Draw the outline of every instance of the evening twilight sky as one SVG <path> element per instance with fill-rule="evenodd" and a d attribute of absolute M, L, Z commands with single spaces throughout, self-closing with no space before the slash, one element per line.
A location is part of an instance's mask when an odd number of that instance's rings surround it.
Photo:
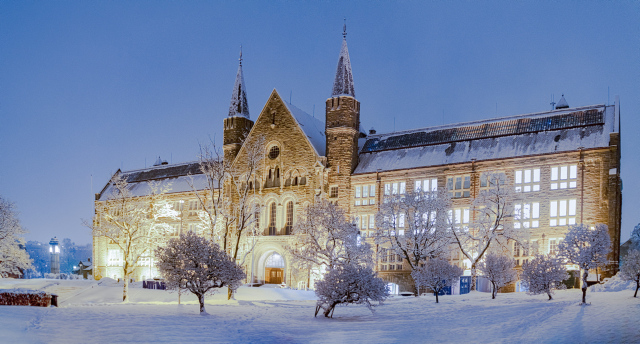
<path fill-rule="evenodd" d="M 67 237 L 80 244 L 90 242 L 90 231 L 80 222 L 93 216 L 93 193 L 99 192 L 117 169 L 129 170 L 151 166 L 158 156 L 175 163 L 197 160 L 199 145 L 212 139 L 221 147 L 223 119 L 227 114 L 238 63 L 238 52 L 242 44 L 244 73 L 251 117 L 255 121 L 274 88 L 289 102 L 324 121 L 324 102 L 330 95 L 341 43 L 343 18 L 347 18 L 348 43 L 357 98 L 361 103 L 362 128 L 375 128 L 379 133 L 550 110 L 551 94 L 558 100 L 563 92 L 570 107 L 612 103 L 618 94 L 621 101 L 622 175 L 623 183 L 622 241 L 627 240 L 634 225 L 640 222 L 640 158 L 640 1 L 444 2 L 332 2 L 257 1 L 253 2 L 173 1 L 63 1 L 0 1 L 0 195 L 16 203 L 29 240 L 48 241 L 52 236 Z"/>

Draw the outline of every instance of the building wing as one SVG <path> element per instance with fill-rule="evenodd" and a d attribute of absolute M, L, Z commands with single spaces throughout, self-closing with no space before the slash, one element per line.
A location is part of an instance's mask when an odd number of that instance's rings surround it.
<path fill-rule="evenodd" d="M 609 134 L 616 131 L 614 106 L 597 105 L 586 107 L 508 117 L 482 121 L 464 123 L 370 136 L 360 151 L 358 165 L 355 170 L 355 174 L 451 164 L 536 155 L 605 147 L 609 146 Z"/>
<path fill-rule="evenodd" d="M 191 186 L 191 182 L 196 190 L 204 190 L 207 186 L 207 179 L 202 173 L 198 162 L 190 162 L 181 164 L 153 166 L 149 168 L 127 171 L 119 171 L 115 173 L 120 174 L 126 178 L 132 196 L 136 197 L 152 195 L 152 191 L 148 182 L 155 181 L 159 183 L 158 187 L 161 189 L 168 189 L 167 193 L 173 193 L 194 191 Z M 113 185 L 109 182 L 96 197 L 96 201 L 104 201 L 110 199 L 113 193 Z"/>

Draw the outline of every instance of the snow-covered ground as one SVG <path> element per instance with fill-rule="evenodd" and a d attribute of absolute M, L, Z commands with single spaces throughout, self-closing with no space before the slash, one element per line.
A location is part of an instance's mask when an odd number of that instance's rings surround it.
<path fill-rule="evenodd" d="M 130 290 L 131 303 L 121 304 L 122 287 L 111 280 L 96 281 L 24 280 L 0 279 L 0 289 L 23 288 L 43 290 L 60 295 L 60 308 L 49 308 L 14 306 L 0 306 L 0 343 L 87 343 L 136 342 L 155 343 L 222 342 L 245 343 L 267 342 L 306 343 L 310 342 L 333 343 L 395 343 L 458 342 L 581 343 L 585 342 L 640 343 L 640 298 L 633 298 L 633 290 L 587 293 L 587 300 L 592 305 L 580 306 L 580 290 L 558 291 L 551 302 L 544 295 L 530 296 L 523 293 L 500 294 L 492 301 L 490 293 L 473 292 L 466 295 L 442 296 L 438 305 L 433 296 L 413 297 L 392 297 L 373 314 L 364 306 L 337 307 L 333 319 L 314 318 L 315 296 L 313 292 L 273 288 L 240 288 L 234 300 L 226 301 L 226 292 L 207 298 L 206 305 L 209 316 L 199 316 L 196 298 L 191 295 L 183 295 L 179 306 L 177 292 L 141 289 L 136 283 Z"/>

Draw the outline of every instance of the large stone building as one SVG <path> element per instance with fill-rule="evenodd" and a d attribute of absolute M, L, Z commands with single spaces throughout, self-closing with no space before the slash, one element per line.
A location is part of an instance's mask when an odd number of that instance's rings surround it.
<path fill-rule="evenodd" d="M 483 173 L 498 171 L 505 174 L 519 196 L 517 206 L 521 214 L 514 225 L 530 228 L 531 240 L 536 241 L 541 253 L 554 252 L 570 224 L 608 224 L 614 250 L 610 255 L 611 269 L 615 269 L 619 258 L 621 207 L 619 100 L 613 105 L 594 105 L 570 108 L 563 97 L 552 111 L 381 134 L 361 131 L 360 104 L 356 98 L 345 34 L 340 53 L 332 94 L 326 101 L 326 115 L 324 123 L 283 100 L 275 89 L 254 122 L 249 113 L 241 61 L 237 74 L 228 117 L 224 119 L 224 159 L 241 171 L 248 157 L 244 147 L 260 140 L 262 144 L 262 168 L 250 178 L 255 182 L 251 201 L 261 205 L 257 227 L 262 234 L 245 266 L 247 272 L 256 282 L 281 283 L 300 288 L 314 285 L 311 272 L 292 269 L 285 247 L 292 242 L 291 230 L 303 208 L 320 196 L 338 203 L 359 226 L 363 237 L 370 237 L 376 225 L 374 215 L 386 194 L 403 193 L 409 188 L 449 191 L 454 209 L 463 223 L 471 221 L 469 211 L 472 200 L 483 187 L 481 180 Z M 199 205 L 187 179 L 194 178 L 196 188 L 205 185 L 197 162 L 167 165 L 159 161 L 154 167 L 139 170 L 115 172 L 124 176 L 141 197 L 148 195 L 147 180 L 172 182 L 172 189 L 167 195 L 181 213 L 178 221 L 172 222 L 174 236 L 184 230 L 197 230 Z M 94 272 L 96 276 L 122 277 L 122 262 L 115 247 L 102 238 L 94 238 Z M 377 269 L 382 277 L 409 289 L 407 266 L 391 254 L 378 257 Z M 143 260 L 134 276 L 139 279 L 157 276 L 152 256 Z M 97 218 L 107 207 L 109 184 L 96 197 Z M 519 266 L 529 259 L 529 252 L 514 247 L 512 252 Z M 468 269 L 468 262 L 454 252 L 451 260 Z"/>

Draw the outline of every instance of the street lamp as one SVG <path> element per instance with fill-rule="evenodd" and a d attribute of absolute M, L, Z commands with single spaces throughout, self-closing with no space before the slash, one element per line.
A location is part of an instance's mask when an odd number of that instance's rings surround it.
<path fill-rule="evenodd" d="M 59 259 L 60 253 L 59 243 L 58 239 L 55 237 L 53 238 L 52 238 L 49 244 L 50 244 L 49 251 L 50 253 L 51 271 L 52 274 L 59 274 L 60 272 L 60 263 Z"/>

